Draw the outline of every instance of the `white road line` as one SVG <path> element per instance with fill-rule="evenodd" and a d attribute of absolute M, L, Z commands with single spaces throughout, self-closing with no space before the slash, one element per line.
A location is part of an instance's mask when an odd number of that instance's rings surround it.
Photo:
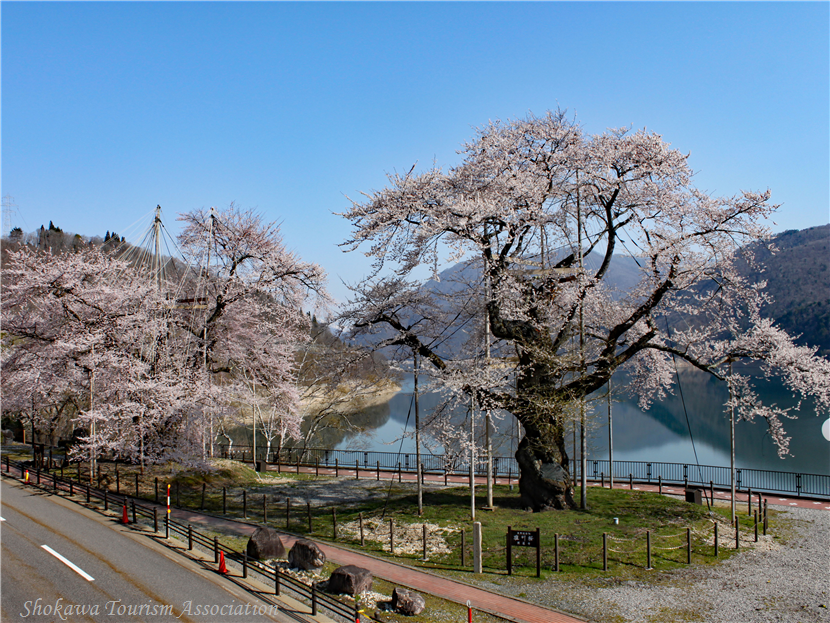
<path fill-rule="evenodd" d="M 5 521 L 5 518 L 1 517 L 0 516 L 0 521 Z"/>
<path fill-rule="evenodd" d="M 47 545 L 42 545 L 43 550 L 44 549 L 58 559 L 76 572 L 87 580 L 92 581 L 95 579 L 89 575 L 77 566 L 60 554 L 55 551 Z"/>

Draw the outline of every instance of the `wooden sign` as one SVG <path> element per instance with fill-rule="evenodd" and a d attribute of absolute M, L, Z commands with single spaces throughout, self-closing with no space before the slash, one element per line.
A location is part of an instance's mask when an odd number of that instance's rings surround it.
<path fill-rule="evenodd" d="M 512 547 L 536 547 L 536 563 L 537 571 L 536 576 L 540 578 L 541 572 L 541 544 L 540 531 L 538 528 L 534 531 L 513 530 L 511 526 L 508 526 L 506 552 L 507 550 L 507 571 L 508 575 L 512 575 Z"/>

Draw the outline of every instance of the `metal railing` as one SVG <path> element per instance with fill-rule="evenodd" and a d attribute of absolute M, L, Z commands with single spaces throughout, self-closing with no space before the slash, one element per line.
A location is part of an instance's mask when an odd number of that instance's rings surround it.
<path fill-rule="evenodd" d="M 315 448 L 284 448 L 277 452 L 273 451 L 265 455 L 264 449 L 258 449 L 257 458 L 271 464 L 331 467 L 337 465 L 343 469 L 350 469 L 358 465 L 360 469 L 373 470 L 417 472 L 415 453 L 403 453 Z M 657 483 L 659 478 L 666 483 L 710 485 L 720 488 L 730 488 L 730 471 L 728 467 L 679 463 L 632 461 L 614 461 L 615 478 L 628 479 L 630 475 L 637 483 Z M 775 471 L 739 467 L 736 471 L 736 487 L 756 491 L 830 499 L 830 475 Z M 428 454 L 420 455 L 424 472 L 466 476 L 469 472 L 469 457 Z M 494 476 L 514 478 L 519 475 L 518 463 L 514 457 L 500 456 L 492 458 Z M 252 447 L 235 444 L 230 451 L 228 446 L 220 446 L 220 456 L 243 461 L 252 460 Z M 591 480 L 599 480 L 610 473 L 608 460 L 589 460 L 587 477 Z M 476 475 L 486 475 L 487 460 L 479 456 L 475 468 Z M 574 462 L 574 481 L 579 479 L 579 463 Z"/>
<path fill-rule="evenodd" d="M 188 551 L 198 546 L 214 554 L 214 563 L 219 563 L 220 551 L 224 553 L 226 561 L 238 564 L 243 578 L 247 578 L 249 573 L 254 572 L 270 581 L 276 596 L 288 590 L 293 597 L 308 603 L 311 616 L 316 616 L 321 608 L 347 621 L 355 620 L 355 608 L 326 594 L 313 585 L 309 586 L 281 571 L 277 565 L 271 566 L 248 558 L 247 551 L 239 551 L 220 543 L 218 537 L 212 538 L 193 529 L 192 525 L 172 520 L 162 507 L 163 520 L 159 520 L 159 506 L 148 506 L 137 502 L 134 498 L 67 478 L 62 478 L 58 473 L 29 467 L 24 463 L 12 460 L 7 455 L 2 462 L 7 474 L 12 475 L 12 469 L 20 475 L 13 474 L 29 484 L 50 491 L 67 493 L 85 498 L 87 503 L 94 501 L 103 503 L 104 510 L 126 508 L 129 520 L 137 524 L 140 517 L 152 523 L 154 532 L 158 533 L 161 525 L 166 537 L 178 534 L 188 545 Z M 24 479 L 28 471 L 28 480 Z"/>

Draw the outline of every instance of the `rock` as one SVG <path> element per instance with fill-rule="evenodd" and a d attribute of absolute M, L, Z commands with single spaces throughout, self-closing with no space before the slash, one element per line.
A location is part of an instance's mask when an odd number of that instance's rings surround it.
<path fill-rule="evenodd" d="M 397 613 L 409 616 L 417 615 L 423 612 L 426 606 L 424 597 L 418 593 L 402 588 L 397 587 L 393 590 L 392 597 L 392 607 Z"/>
<path fill-rule="evenodd" d="M 278 532 L 266 526 L 260 526 L 249 539 L 247 545 L 247 553 L 248 557 L 256 560 L 275 559 L 282 559 L 286 558 L 286 551 Z"/>
<path fill-rule="evenodd" d="M 371 590 L 373 582 L 373 577 L 371 572 L 367 569 L 351 565 L 348 565 L 337 568 L 332 574 L 329 580 L 327 591 L 337 594 L 348 594 L 354 596 Z"/>
<path fill-rule="evenodd" d="M 314 542 L 304 539 L 298 539 L 294 544 L 289 553 L 288 557 L 289 567 L 298 568 L 318 573 L 321 571 L 326 561 L 326 556 Z"/>

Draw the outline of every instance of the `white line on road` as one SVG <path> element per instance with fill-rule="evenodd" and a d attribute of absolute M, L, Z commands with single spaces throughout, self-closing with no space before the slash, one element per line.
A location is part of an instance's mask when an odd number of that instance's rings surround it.
<path fill-rule="evenodd" d="M 5 521 L 5 518 L 1 517 L 0 516 L 0 521 Z"/>
<path fill-rule="evenodd" d="M 54 556 L 87 580 L 92 581 L 95 579 L 77 566 L 60 554 L 55 551 L 47 545 L 42 545 L 42 548 Z"/>

